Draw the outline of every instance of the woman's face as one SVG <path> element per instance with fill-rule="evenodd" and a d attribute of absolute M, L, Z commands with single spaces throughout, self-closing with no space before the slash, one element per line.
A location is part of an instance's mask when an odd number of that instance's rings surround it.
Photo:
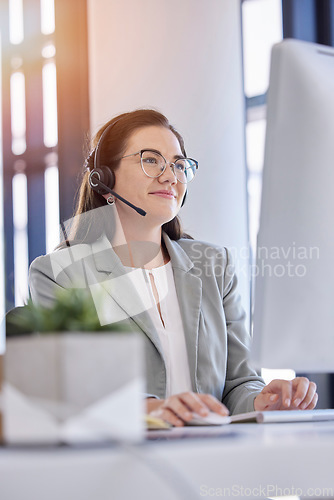
<path fill-rule="evenodd" d="M 186 189 L 186 185 L 178 182 L 169 164 L 160 177 L 152 178 L 146 176 L 141 167 L 139 154 L 134 156 L 130 156 L 121 160 L 119 168 L 115 172 L 115 183 L 114 188 L 115 192 L 147 212 L 146 219 L 160 226 L 174 218 L 179 211 Z M 123 156 L 130 155 L 144 149 L 152 149 L 161 153 L 168 162 L 174 162 L 178 157 L 183 156 L 178 140 L 171 130 L 161 126 L 148 126 L 136 130 L 129 138 L 126 149 Z M 133 217 L 137 213 L 120 201 L 116 200 L 119 215 L 129 216 Z"/>

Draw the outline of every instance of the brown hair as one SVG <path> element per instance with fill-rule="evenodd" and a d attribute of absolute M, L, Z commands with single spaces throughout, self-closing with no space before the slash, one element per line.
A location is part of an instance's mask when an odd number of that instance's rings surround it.
<path fill-rule="evenodd" d="M 93 210 L 108 205 L 104 197 L 92 189 L 89 184 L 89 175 L 94 166 L 95 150 L 104 131 L 109 128 L 99 146 L 99 166 L 107 167 L 114 172 L 119 168 L 120 160 L 126 149 L 128 140 L 131 134 L 136 130 L 143 127 L 155 125 L 164 127 L 172 131 L 178 140 L 183 154 L 186 155 L 183 138 L 162 113 L 152 109 L 140 109 L 132 112 L 125 113 L 115 117 L 102 126 L 93 138 L 91 144 L 92 148 L 85 163 L 85 168 L 79 189 L 74 218 L 74 222 L 70 231 L 71 243 L 91 242 L 98 238 L 105 231 L 110 239 L 113 231 L 110 213 L 103 217 L 106 210 L 100 211 Z M 190 237 L 182 231 L 180 219 L 177 215 L 170 221 L 164 224 L 162 228 L 172 240 L 177 240 L 183 237 Z M 97 211 L 99 215 L 94 215 Z"/>

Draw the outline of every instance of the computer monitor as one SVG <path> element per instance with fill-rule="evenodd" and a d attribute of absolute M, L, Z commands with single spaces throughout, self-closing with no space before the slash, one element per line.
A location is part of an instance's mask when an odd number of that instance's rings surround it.
<path fill-rule="evenodd" d="M 290 368 L 300 372 L 334 372 L 334 48 L 295 40 L 286 40 L 273 47 L 268 97 L 267 124 L 260 224 L 255 272 L 255 291 L 252 359 L 255 366 L 269 368 Z"/>

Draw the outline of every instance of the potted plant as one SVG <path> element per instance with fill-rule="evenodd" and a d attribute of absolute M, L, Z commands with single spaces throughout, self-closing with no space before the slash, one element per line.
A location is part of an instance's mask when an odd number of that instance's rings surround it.
<path fill-rule="evenodd" d="M 4 433 L 6 441 L 83 441 L 107 439 L 139 440 L 143 434 L 143 407 L 142 394 L 144 390 L 142 345 L 140 335 L 119 323 L 101 326 L 93 300 L 85 290 L 74 289 L 61 291 L 55 298 L 53 306 L 48 308 L 35 304 L 30 300 L 24 307 L 15 309 L 7 317 L 7 336 L 5 360 L 5 390 Z"/>

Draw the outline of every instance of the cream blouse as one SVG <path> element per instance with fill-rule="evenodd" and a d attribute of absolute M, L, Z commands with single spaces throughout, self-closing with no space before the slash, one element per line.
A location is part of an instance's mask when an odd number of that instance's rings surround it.
<path fill-rule="evenodd" d="M 148 311 L 158 334 L 161 344 L 165 360 L 166 368 L 166 397 L 186 391 L 192 391 L 188 358 L 182 320 L 175 285 L 171 261 L 166 264 L 150 270 L 143 269 L 147 277 L 146 283 L 152 302 L 152 306 Z M 137 290 L 142 296 L 146 292 Z"/>

